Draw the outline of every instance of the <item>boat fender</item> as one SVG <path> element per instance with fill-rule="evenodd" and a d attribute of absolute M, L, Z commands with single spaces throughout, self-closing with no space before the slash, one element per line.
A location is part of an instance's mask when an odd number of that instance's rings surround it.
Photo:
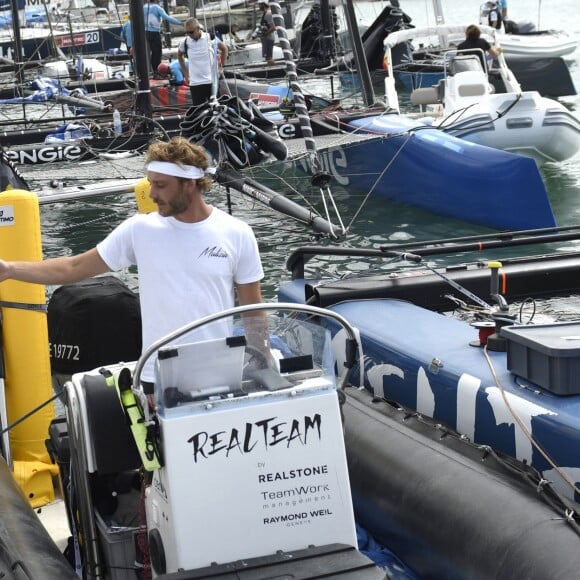
<path fill-rule="evenodd" d="M 50 365 L 49 348 L 44 286 L 12 280 L 6 280 L 0 284 L 0 306 L 2 313 L 3 353 L 5 365 L 5 393 L 7 424 L 12 423 L 53 396 Z M 54 413 L 53 405 L 47 405 L 10 431 L 10 449 L 13 462 L 15 479 L 33 507 L 39 507 L 55 499 L 51 476 L 58 474 L 58 467 L 52 463 L 45 446 L 46 435 Z M 42 250 L 39 206 L 37 196 L 29 191 L 13 189 L 0 193 L 0 245 L 3 259 L 21 261 L 42 261 Z"/>
<path fill-rule="evenodd" d="M 154 471 L 160 468 L 162 464 L 160 452 L 157 442 L 156 424 L 145 425 L 143 411 L 136 398 L 132 388 L 132 379 L 131 372 L 126 366 L 116 373 L 112 373 L 105 368 L 100 371 L 104 376 L 108 386 L 116 388 L 119 398 L 138 449 L 145 470 L 150 471 Z"/>
<path fill-rule="evenodd" d="M 150 185 L 149 181 L 145 177 L 137 182 L 134 192 L 139 213 L 149 213 L 157 211 L 157 206 L 149 196 L 150 190 Z"/>

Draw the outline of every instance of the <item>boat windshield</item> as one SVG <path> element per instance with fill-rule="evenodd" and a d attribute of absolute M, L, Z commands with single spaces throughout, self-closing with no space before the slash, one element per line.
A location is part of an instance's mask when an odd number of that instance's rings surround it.
<path fill-rule="evenodd" d="M 453 75 L 461 72 L 472 71 L 482 71 L 481 59 L 483 56 L 483 52 L 479 49 L 473 49 L 468 51 L 462 51 L 460 54 L 456 54 L 451 60 L 451 64 L 450 71 Z"/>
<path fill-rule="evenodd" d="M 275 394 L 289 389 L 322 388 L 336 389 L 335 364 L 333 357 L 331 330 L 313 319 L 307 321 L 304 316 L 284 316 L 271 311 L 267 313 L 237 315 L 229 317 L 226 325 L 204 325 L 182 336 L 179 340 L 159 349 L 156 366 L 155 392 L 157 409 L 160 413 L 182 412 L 188 407 L 188 413 L 192 411 L 192 407 L 223 403 L 244 397 Z"/>

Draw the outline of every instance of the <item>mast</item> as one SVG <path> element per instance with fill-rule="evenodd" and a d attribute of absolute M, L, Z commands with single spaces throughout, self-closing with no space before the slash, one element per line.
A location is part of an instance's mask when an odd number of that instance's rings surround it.
<path fill-rule="evenodd" d="M 136 85 L 136 107 L 137 113 L 146 119 L 151 119 L 153 113 L 149 77 L 149 71 L 143 7 L 140 0 L 130 0 L 129 5 L 133 43 Z M 150 123 L 146 123 L 146 129 L 149 128 Z"/>
<path fill-rule="evenodd" d="M 435 17 L 435 25 L 445 25 L 445 20 L 441 0 L 432 0 L 433 4 L 433 8 Z M 443 34 L 438 36 L 439 43 L 442 48 L 447 48 L 448 44 L 448 40 L 447 35 Z"/>
<path fill-rule="evenodd" d="M 23 57 L 22 40 L 20 32 L 19 9 L 25 10 L 24 0 L 11 0 L 12 25 L 14 37 L 14 52 L 13 59 L 15 64 L 17 85 L 20 87 L 24 84 L 24 78 L 22 65 Z"/>
<path fill-rule="evenodd" d="M 324 59 L 332 60 L 335 55 L 334 31 L 333 20 L 331 17 L 331 10 L 329 0 L 320 0 L 320 8 L 322 28 L 322 55 Z"/>
<path fill-rule="evenodd" d="M 356 21 L 356 17 L 352 0 L 345 0 L 345 14 L 349 32 L 352 42 L 352 46 L 353 54 L 361 83 L 361 88 L 364 105 L 368 107 L 372 106 L 375 102 L 374 91 L 370 74 L 359 29 Z"/>

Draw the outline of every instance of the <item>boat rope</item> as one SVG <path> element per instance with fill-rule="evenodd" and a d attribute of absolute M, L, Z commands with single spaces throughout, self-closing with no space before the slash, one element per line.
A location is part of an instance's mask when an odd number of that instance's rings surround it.
<path fill-rule="evenodd" d="M 52 402 L 63 394 L 63 392 L 61 389 L 48 399 L 43 402 L 39 405 L 28 412 L 12 423 L 3 428 L 0 432 L 0 437 L 7 433 L 17 426 Z"/>
<path fill-rule="evenodd" d="M 378 185 L 392 165 L 402 152 L 413 136 L 412 132 L 408 132 L 405 140 L 382 171 L 376 178 L 373 184 L 364 198 L 359 207 L 351 219 L 347 229 L 350 230 L 350 229 L 366 205 L 369 199 Z"/>
<path fill-rule="evenodd" d="M 427 269 L 438 276 L 455 289 L 479 305 L 488 310 L 494 310 L 491 305 L 470 291 L 435 268 L 424 262 L 421 262 Z M 406 254 L 404 258 L 410 260 L 410 256 L 416 256 L 413 254 Z M 419 256 L 417 256 L 420 262 L 423 259 Z M 412 259 L 409 261 L 416 261 L 416 259 Z"/>
<path fill-rule="evenodd" d="M 408 252 L 395 251 L 391 250 L 385 250 L 385 254 L 394 256 L 392 262 L 399 260 L 405 260 L 416 264 L 420 264 L 433 273 L 444 280 L 449 285 L 488 311 L 494 311 L 493 307 L 478 296 L 449 277 L 434 267 L 423 261 L 422 256 Z"/>
<path fill-rule="evenodd" d="M 571 488 L 575 493 L 580 494 L 580 489 L 568 474 L 559 466 L 555 462 L 548 453 L 533 436 L 510 403 L 502 383 L 499 379 L 492 360 L 488 352 L 486 344 L 483 349 L 483 353 L 486 359 L 495 383 L 500 392 L 505 405 L 524 435 L 532 445 L 553 468 Z"/>
<path fill-rule="evenodd" d="M 434 126 L 427 126 L 424 128 L 434 128 L 446 132 L 450 132 L 456 130 L 461 130 L 461 126 L 459 129 L 455 125 L 461 121 L 463 115 L 471 108 L 475 106 L 475 104 L 470 105 L 465 107 L 451 112 L 436 125 Z M 502 111 L 496 111 L 496 118 L 488 118 L 478 123 L 469 125 L 469 129 L 470 131 L 484 127 L 488 125 L 492 125 L 497 121 L 504 117 L 521 100 L 522 96 L 521 94 L 517 94 L 514 100 L 509 103 Z"/>
<path fill-rule="evenodd" d="M 79 532 L 77 528 L 77 515 L 74 508 L 73 501 L 65 502 L 71 528 L 71 533 L 73 545 L 74 567 L 76 575 L 81 579 L 83 575 L 81 550 L 80 547 Z M 76 496 L 75 480 L 76 466 L 74 463 L 74 458 L 75 454 L 71 454 L 70 457 L 69 470 L 68 493 L 70 498 L 75 498 Z"/>

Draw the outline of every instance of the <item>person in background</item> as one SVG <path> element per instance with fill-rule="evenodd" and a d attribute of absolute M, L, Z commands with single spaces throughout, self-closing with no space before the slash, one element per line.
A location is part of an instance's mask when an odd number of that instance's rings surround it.
<path fill-rule="evenodd" d="M 125 44 L 127 48 L 127 52 L 129 53 L 129 73 L 132 74 L 134 69 L 133 64 L 133 59 L 132 36 L 132 28 L 131 24 L 130 15 L 126 15 L 126 20 L 122 26 L 121 31 L 121 39 Z"/>
<path fill-rule="evenodd" d="M 273 50 L 276 37 L 275 33 L 276 29 L 270 7 L 268 1 L 262 0 L 259 5 L 260 8 L 263 12 L 260 23 L 259 34 L 262 46 L 262 55 L 268 65 L 273 65 L 276 63 L 273 59 Z"/>
<path fill-rule="evenodd" d="M 60 22 L 64 15 L 61 11 L 61 2 L 56 2 L 56 4 L 52 6 L 51 10 L 51 14 L 52 20 L 56 23 Z"/>
<path fill-rule="evenodd" d="M 495 0 L 489 0 L 486 5 L 488 9 L 488 25 L 493 28 L 500 30 L 502 27 L 502 22 L 503 22 L 500 9 L 498 8 Z"/>
<path fill-rule="evenodd" d="M 56 285 L 68 284 L 111 271 L 117 271 L 133 265 L 137 266 L 142 322 L 143 351 L 164 336 L 190 322 L 235 306 L 236 293 L 239 305 L 262 303 L 260 282 L 264 275 L 256 239 L 248 224 L 205 202 L 204 195 L 211 187 L 212 181 L 208 174 L 209 160 L 205 150 L 180 136 L 165 142 L 157 142 L 149 147 L 147 155 L 147 178 L 150 183 L 150 197 L 157 205 L 158 211 L 145 214 L 137 214 L 125 220 L 94 248 L 80 255 L 66 256 L 35 262 L 8 262 L 0 259 L 0 282 L 10 279 L 33 283 Z M 267 329 L 257 316 L 244 319 L 248 339 L 267 348 Z M 145 394 L 151 394 L 154 380 L 154 357 L 149 357 L 142 374 Z M 207 328 L 205 339 L 226 337 L 231 330 L 226 321 Z"/>
<path fill-rule="evenodd" d="M 507 12 L 508 14 L 507 7 L 507 0 L 498 0 L 498 7 L 500 10 L 501 16 L 504 22 L 507 18 Z"/>
<path fill-rule="evenodd" d="M 159 77 L 164 78 L 169 78 L 170 84 L 178 86 L 185 84 L 185 79 L 180 62 L 178 60 L 174 60 L 169 63 L 161 62 L 157 70 Z M 186 60 L 186 67 L 188 66 L 188 62 Z"/>
<path fill-rule="evenodd" d="M 151 70 L 155 75 L 162 58 L 162 35 L 161 26 L 163 21 L 173 24 L 182 25 L 181 21 L 174 17 L 169 15 L 157 2 L 159 0 L 148 0 L 143 7 L 147 43 L 149 48 L 150 64 Z"/>
<path fill-rule="evenodd" d="M 489 54 L 492 58 L 496 58 L 501 53 L 501 47 L 496 48 L 492 47 L 489 42 L 481 37 L 481 32 L 478 26 L 474 25 L 469 25 L 465 30 L 466 39 L 457 45 L 457 53 L 476 53 L 480 59 L 484 71 L 488 70 L 485 63 L 485 53 Z"/>
<path fill-rule="evenodd" d="M 216 53 L 220 53 L 221 65 L 225 64 L 228 56 L 228 47 L 216 37 L 212 39 L 210 34 L 203 31 L 200 22 L 194 18 L 189 18 L 184 25 L 186 37 L 178 44 L 178 59 L 182 69 L 185 81 L 189 83 L 193 106 L 204 104 L 210 99 L 218 70 L 219 63 L 215 63 Z"/>

